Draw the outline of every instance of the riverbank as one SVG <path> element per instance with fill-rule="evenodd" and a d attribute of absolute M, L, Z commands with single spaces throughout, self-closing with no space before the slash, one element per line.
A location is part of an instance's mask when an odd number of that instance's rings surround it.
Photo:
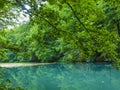
<path fill-rule="evenodd" d="M 22 67 L 29 66 L 33 66 L 42 65 L 51 64 L 55 64 L 53 63 L 0 63 L 0 67 L 10 68 L 17 67 L 21 67 L 24 66 Z"/>

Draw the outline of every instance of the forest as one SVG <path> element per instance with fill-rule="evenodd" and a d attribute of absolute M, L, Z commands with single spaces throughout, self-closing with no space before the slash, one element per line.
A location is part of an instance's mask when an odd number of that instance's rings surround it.
<path fill-rule="evenodd" d="M 113 64 L 119 67 L 120 61 L 120 0 L 0 0 L 0 62 L 36 62 L 45 63 L 60 62 L 71 63 L 78 62 L 108 62 Z M 25 18 L 21 18 L 22 22 L 20 22 L 20 12 Z M 25 21 L 28 16 L 29 20 Z"/>

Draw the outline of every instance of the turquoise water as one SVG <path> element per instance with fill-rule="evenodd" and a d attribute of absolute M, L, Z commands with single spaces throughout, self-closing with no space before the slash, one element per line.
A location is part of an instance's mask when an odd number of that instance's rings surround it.
<path fill-rule="evenodd" d="M 104 64 L 51 64 L 47 65 L 43 65 L 27 67 L 17 67 L 5 69 L 6 68 L 0 69 L 0 72 L 4 73 L 0 82 L 2 82 L 9 79 L 9 87 L 20 87 L 24 89 L 25 90 L 120 90 L 120 71 L 119 71 L 115 69 L 110 65 Z"/>

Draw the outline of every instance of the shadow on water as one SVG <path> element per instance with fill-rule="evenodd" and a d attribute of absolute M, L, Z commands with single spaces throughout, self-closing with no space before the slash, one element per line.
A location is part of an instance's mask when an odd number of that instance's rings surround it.
<path fill-rule="evenodd" d="M 104 64 L 95 64 L 89 63 L 91 64 L 54 64 L 34 66 L 26 67 L 22 67 L 6 68 L 1 68 L 0 71 L 1 72 L 3 73 L 2 77 L 1 82 L 6 82 L 4 81 L 8 80 L 10 81 L 9 86 L 9 88 L 12 88 L 21 87 L 21 89 L 14 89 L 17 90 L 22 90 L 22 88 L 25 90 L 119 90 L 120 86 L 120 80 L 119 75 L 120 77 L 120 71 L 119 71 L 115 69 L 110 65 Z"/>

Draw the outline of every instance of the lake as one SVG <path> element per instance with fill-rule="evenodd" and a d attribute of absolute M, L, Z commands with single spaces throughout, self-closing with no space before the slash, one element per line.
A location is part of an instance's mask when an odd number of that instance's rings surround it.
<path fill-rule="evenodd" d="M 120 90 L 120 71 L 115 69 L 111 65 L 107 64 L 92 64 L 94 63 L 84 64 L 77 63 L 75 64 L 48 64 L 42 65 L 28 66 L 5 68 L 0 68 L 0 73 L 2 73 L 0 83 L 5 83 L 6 86 L 7 84 L 9 88 L 12 88 L 19 87 L 24 90 Z"/>

